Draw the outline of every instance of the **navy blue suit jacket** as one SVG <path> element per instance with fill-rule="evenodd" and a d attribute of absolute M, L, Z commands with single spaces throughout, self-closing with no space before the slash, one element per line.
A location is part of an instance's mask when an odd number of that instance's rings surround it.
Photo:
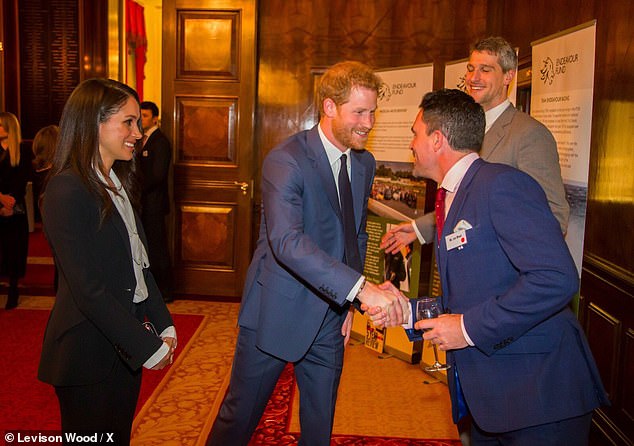
<path fill-rule="evenodd" d="M 529 175 L 506 165 L 494 164 L 478 159 L 471 165 L 461 183 L 447 216 L 441 239 L 436 248 L 444 305 L 448 312 L 464 315 L 464 326 L 475 346 L 447 352 L 448 361 L 457 369 L 466 402 L 475 421 L 486 432 L 505 432 L 582 415 L 608 401 L 582 329 L 567 305 L 578 290 L 578 274 L 557 221 L 550 210 L 543 190 Z M 452 233 L 462 219 L 473 227 L 466 231 L 467 244 L 448 250 L 445 237 Z M 455 421 L 458 421 L 454 375 L 452 369 L 448 374 Z"/>
<path fill-rule="evenodd" d="M 329 305 L 344 307 L 347 303 L 346 297 L 362 274 L 344 264 L 344 236 L 340 206 L 335 181 L 326 153 L 316 127 L 294 135 L 270 152 L 264 160 L 262 174 L 262 215 L 259 238 L 247 275 L 239 318 L 239 325 L 257 331 L 257 347 L 272 355 L 291 362 L 299 360 L 309 349 L 318 332 Z M 350 157 L 352 190 L 359 251 L 364 261 L 368 236 L 366 230 L 367 206 L 375 170 L 375 160 L 370 152 L 353 150 Z"/>

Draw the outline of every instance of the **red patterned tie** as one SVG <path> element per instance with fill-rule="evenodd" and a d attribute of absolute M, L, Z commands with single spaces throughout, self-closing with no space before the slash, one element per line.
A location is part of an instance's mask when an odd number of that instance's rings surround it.
<path fill-rule="evenodd" d="M 446 189 L 439 187 L 436 192 L 435 210 L 436 224 L 438 242 L 440 242 L 442 234 L 445 217 L 445 205 Z"/>

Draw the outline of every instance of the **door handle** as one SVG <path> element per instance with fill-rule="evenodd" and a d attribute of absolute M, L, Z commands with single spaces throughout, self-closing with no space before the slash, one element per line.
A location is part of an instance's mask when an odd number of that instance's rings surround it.
<path fill-rule="evenodd" d="M 239 187 L 244 195 L 246 195 L 248 191 L 249 187 L 249 183 L 243 182 L 234 181 L 234 185 Z"/>

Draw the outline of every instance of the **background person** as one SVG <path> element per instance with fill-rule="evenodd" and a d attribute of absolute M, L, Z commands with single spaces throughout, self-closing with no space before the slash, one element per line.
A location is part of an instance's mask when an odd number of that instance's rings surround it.
<path fill-rule="evenodd" d="M 166 222 L 166 216 L 170 213 L 169 182 L 169 170 L 171 162 L 172 152 L 170 142 L 158 126 L 159 108 L 152 102 L 147 101 L 141 103 L 141 122 L 144 134 L 139 152 L 138 161 L 140 168 L 141 196 L 141 218 L 147 238 L 150 263 L 150 268 L 156 280 L 164 300 L 168 302 L 173 301 L 171 261 L 169 252 Z"/>
<path fill-rule="evenodd" d="M 54 386 L 60 405 L 63 432 L 114 432 L 117 444 L 128 444 L 141 382 L 141 368 L 161 369 L 170 363 L 177 342 L 172 320 L 152 275 L 148 270 L 143 228 L 133 209 L 138 196 L 134 186 L 133 154 L 136 141 L 141 138 L 139 104 L 136 92 L 129 87 L 114 80 L 90 79 L 83 82 L 73 91 L 64 108 L 60 123 L 60 134 L 50 178 L 45 188 L 42 203 L 43 226 L 60 273 L 57 295 L 45 332 L 38 375 L 39 379 Z M 143 326 L 145 319 L 152 323 L 160 337 Z"/>
<path fill-rule="evenodd" d="M 26 186 L 31 176 L 31 163 L 32 155 L 29 150 L 21 146 L 21 131 L 19 122 L 16 116 L 9 112 L 0 112 L 0 274 L 9 278 L 9 287 L 5 309 L 12 309 L 18 306 L 19 294 L 18 281 L 25 275 L 27 262 L 29 233 L 25 199 Z"/>
<path fill-rule="evenodd" d="M 41 222 L 41 213 L 40 204 L 41 192 L 47 176 L 51 170 L 53 157 L 59 133 L 59 127 L 56 125 L 49 125 L 39 130 L 35 136 L 32 145 L 32 150 L 34 155 L 32 176 L 34 209 L 34 222 Z M 57 266 L 54 264 L 54 291 L 56 292 L 58 288 L 58 273 Z"/>
<path fill-rule="evenodd" d="M 41 223 L 41 214 L 39 206 L 39 200 L 43 185 L 46 177 L 51 170 L 53 157 L 59 133 L 59 127 L 56 125 L 50 125 L 40 129 L 36 134 L 33 140 L 32 147 L 34 158 L 32 163 L 33 165 L 32 179 L 33 185 L 33 197 L 35 202 L 34 211 L 34 220 Z"/>
<path fill-rule="evenodd" d="M 570 208 L 566 198 L 560 167 L 556 142 L 550 131 L 541 123 L 525 113 L 519 111 L 508 101 L 508 87 L 517 73 L 517 54 L 510 44 L 501 37 L 488 37 L 476 43 L 470 53 L 465 81 L 467 92 L 485 109 L 486 131 L 480 152 L 480 156 L 487 161 L 511 165 L 527 173 L 536 180 L 545 191 L 550 208 L 557 219 L 564 234 L 566 233 Z M 386 233 L 382 239 L 381 248 L 393 253 L 417 239 L 423 244 L 433 242 L 435 227 L 434 213 L 430 212 L 411 222 L 402 223 Z"/>

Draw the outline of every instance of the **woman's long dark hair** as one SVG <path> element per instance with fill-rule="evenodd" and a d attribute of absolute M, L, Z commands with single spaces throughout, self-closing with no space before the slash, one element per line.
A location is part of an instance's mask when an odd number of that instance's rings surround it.
<path fill-rule="evenodd" d="M 106 177 L 99 149 L 99 126 L 121 109 L 128 99 L 132 98 L 139 104 L 139 99 L 135 89 L 112 79 L 92 78 L 84 81 L 75 88 L 64 107 L 60 122 L 60 132 L 49 178 L 67 169 L 71 169 L 79 176 L 89 189 L 97 195 L 103 204 L 101 208 L 101 221 L 111 214 L 114 205 L 107 190 L 117 191 L 110 188 L 97 176 L 96 168 Z M 120 180 L 134 207 L 139 205 L 139 192 L 137 187 L 135 157 L 130 161 L 115 161 L 112 167 Z M 137 124 L 141 130 L 140 119 Z"/>

